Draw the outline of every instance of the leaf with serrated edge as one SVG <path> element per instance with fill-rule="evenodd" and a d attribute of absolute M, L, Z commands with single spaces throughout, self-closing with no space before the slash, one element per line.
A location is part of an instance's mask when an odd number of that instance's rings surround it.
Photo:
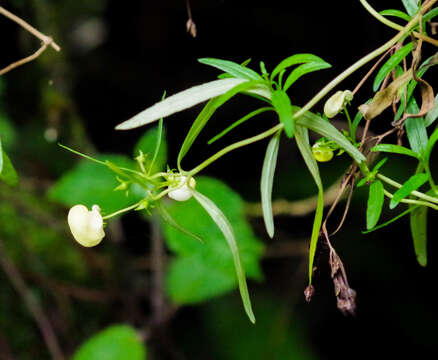
<path fill-rule="evenodd" d="M 245 311 L 252 323 L 255 323 L 255 317 L 252 308 L 247 286 L 245 273 L 240 258 L 239 251 L 237 244 L 231 225 L 228 220 L 219 208 L 215 204 L 215 203 L 201 193 L 194 191 L 193 196 L 206 211 L 222 232 L 228 244 L 233 257 L 234 264 L 240 292 Z"/>
<path fill-rule="evenodd" d="M 274 234 L 274 224 L 272 210 L 272 195 L 273 181 L 276 165 L 279 147 L 280 133 L 272 137 L 268 145 L 265 156 L 263 166 L 262 172 L 260 190 L 261 188 L 261 199 L 263 216 L 265 225 L 268 235 L 272 238 Z"/>

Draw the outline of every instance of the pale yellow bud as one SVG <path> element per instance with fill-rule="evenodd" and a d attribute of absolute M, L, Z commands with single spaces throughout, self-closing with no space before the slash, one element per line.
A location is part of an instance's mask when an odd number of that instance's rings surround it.
<path fill-rule="evenodd" d="M 103 228 L 103 219 L 100 213 L 100 208 L 95 204 L 90 212 L 87 207 L 83 205 L 75 205 L 70 210 L 68 214 L 68 224 L 75 240 L 83 246 L 87 247 L 91 247 L 99 244 L 105 235 Z"/>
<path fill-rule="evenodd" d="M 182 175 L 177 175 L 175 178 L 175 185 L 170 185 L 168 189 L 174 189 L 176 190 L 171 190 L 168 194 L 169 197 L 177 201 L 185 201 L 191 198 L 193 194 L 193 190 L 197 184 L 195 180 L 192 176 L 188 182 L 187 177 Z"/>
<path fill-rule="evenodd" d="M 338 114 L 344 107 L 347 103 L 353 99 L 353 94 L 350 90 L 347 90 L 343 91 L 338 91 L 327 100 L 324 106 L 324 113 L 327 117 L 328 118 L 332 118 Z"/>

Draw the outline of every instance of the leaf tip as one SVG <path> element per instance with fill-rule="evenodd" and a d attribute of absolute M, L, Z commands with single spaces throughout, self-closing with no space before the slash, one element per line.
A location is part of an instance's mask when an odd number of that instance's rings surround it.
<path fill-rule="evenodd" d="M 427 265 L 427 257 L 424 255 L 417 255 L 417 260 L 418 262 L 422 267 L 426 267 Z"/>

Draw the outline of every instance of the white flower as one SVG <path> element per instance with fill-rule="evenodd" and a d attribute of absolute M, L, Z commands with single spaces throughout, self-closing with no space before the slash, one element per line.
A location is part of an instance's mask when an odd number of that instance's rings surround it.
<path fill-rule="evenodd" d="M 191 198 L 193 194 L 193 190 L 197 184 L 195 180 L 192 176 L 188 182 L 187 176 L 181 175 L 178 175 L 168 178 L 175 183 L 170 185 L 169 184 L 169 189 L 173 189 L 168 194 L 169 197 L 177 201 L 185 201 Z"/>
<path fill-rule="evenodd" d="M 83 205 L 75 205 L 70 210 L 68 214 L 68 223 L 73 236 L 77 242 L 86 247 L 91 247 L 99 244 L 105 235 L 103 228 L 103 219 L 101 215 L 99 206 L 93 205 L 92 209 L 90 212 L 87 207 Z"/>
<path fill-rule="evenodd" d="M 353 99 L 353 94 L 350 90 L 340 91 L 342 90 L 338 91 L 327 100 L 324 106 L 324 112 L 327 117 L 328 118 L 332 118 L 338 114 L 344 107 L 347 103 Z"/>

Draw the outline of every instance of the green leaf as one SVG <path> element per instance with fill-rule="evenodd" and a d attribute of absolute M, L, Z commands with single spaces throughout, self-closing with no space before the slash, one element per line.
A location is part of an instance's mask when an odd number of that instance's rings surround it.
<path fill-rule="evenodd" d="M 371 151 L 376 152 L 383 152 L 400 154 L 418 158 L 419 156 L 420 155 L 411 150 L 405 147 L 399 145 L 387 144 L 380 144 L 371 148 Z"/>
<path fill-rule="evenodd" d="M 273 239 L 274 231 L 274 224 L 272 210 L 272 196 L 273 182 L 275 171 L 279 147 L 280 139 L 280 133 L 277 133 L 277 135 L 273 136 L 270 141 L 267 148 L 263 164 L 260 188 L 261 190 L 261 199 L 263 215 L 265 225 L 268 235 Z"/>
<path fill-rule="evenodd" d="M 417 153 L 421 156 L 423 156 L 425 150 L 428 142 L 428 137 L 425 125 L 424 118 L 418 118 L 414 117 L 412 118 L 408 118 L 405 123 L 405 127 L 410 146 L 413 151 Z"/>
<path fill-rule="evenodd" d="M 418 0 L 402 0 L 402 2 L 407 12 L 411 17 L 416 14 L 416 13 L 418 10 Z"/>
<path fill-rule="evenodd" d="M 435 97 L 435 101 L 434 106 L 427 114 L 425 118 L 425 126 L 427 127 L 433 124 L 438 117 L 438 93 Z M 438 8 L 437 9 L 438 11 Z"/>
<path fill-rule="evenodd" d="M 243 91 L 247 91 L 261 84 L 259 81 L 246 81 L 242 83 L 235 86 L 229 90 L 223 95 L 210 100 L 205 106 L 193 123 L 181 147 L 180 151 L 178 155 L 177 163 L 179 168 L 181 167 L 181 162 L 184 157 L 187 153 L 199 134 L 205 126 L 216 110 L 232 97 Z"/>
<path fill-rule="evenodd" d="M 156 208 L 159 213 L 161 217 L 166 223 L 183 233 L 189 236 L 198 241 L 203 242 L 201 238 L 197 235 L 189 231 L 183 227 L 178 224 L 172 217 L 166 208 L 162 203 L 161 201 L 157 201 L 155 204 Z"/>
<path fill-rule="evenodd" d="M 409 22 L 411 19 L 411 17 L 407 14 L 406 13 L 399 10 L 393 9 L 389 9 L 379 12 L 379 13 L 384 16 L 392 16 L 400 18 Z"/>
<path fill-rule="evenodd" d="M 387 226 L 392 223 L 396 221 L 402 217 L 412 212 L 415 207 L 411 207 L 399 214 L 393 218 L 375 227 L 365 231 L 362 231 L 362 234 L 366 234 L 377 230 Z"/>
<path fill-rule="evenodd" d="M 395 192 L 390 202 L 390 208 L 392 209 L 396 207 L 400 201 L 409 196 L 411 192 L 416 190 L 420 187 L 426 182 L 428 181 L 429 176 L 423 173 L 419 173 L 412 176 L 404 183 L 402 187 Z"/>
<path fill-rule="evenodd" d="M 411 42 L 401 48 L 392 55 L 381 67 L 374 80 L 373 87 L 373 91 L 376 92 L 385 78 L 413 49 L 413 44 Z"/>
<path fill-rule="evenodd" d="M 212 58 L 202 58 L 197 60 L 203 64 L 215 67 L 237 78 L 249 80 L 256 80 L 263 81 L 263 78 L 256 72 L 246 67 L 231 61 Z"/>
<path fill-rule="evenodd" d="M 271 75 L 271 80 L 278 74 L 283 70 L 291 66 L 301 63 L 307 63 L 311 62 L 320 63 L 325 63 L 325 61 L 321 58 L 312 54 L 302 53 L 304 54 L 296 54 L 289 57 L 280 62 L 274 69 Z"/>
<path fill-rule="evenodd" d="M 427 144 L 424 156 L 424 163 L 428 165 L 430 161 L 430 156 L 434 148 L 434 146 L 436 142 L 438 139 L 438 129 L 436 129 L 432 134 Z"/>
<path fill-rule="evenodd" d="M 98 333 L 86 341 L 77 351 L 73 357 L 73 360 L 90 360 L 94 359 L 115 360 L 146 360 L 147 356 L 146 348 L 139 336 L 133 328 L 127 325 L 113 325 Z"/>
<path fill-rule="evenodd" d="M 434 17 L 438 15 L 438 8 L 433 8 L 435 9 L 432 9 L 422 16 L 423 21 L 429 21 L 433 19 Z"/>
<path fill-rule="evenodd" d="M 412 237 L 413 238 L 414 248 L 418 263 L 422 266 L 427 266 L 427 218 L 428 208 L 424 206 L 425 207 L 418 207 L 413 210 L 410 215 L 410 225 Z"/>
<path fill-rule="evenodd" d="M 294 69 L 291 73 L 287 78 L 283 87 L 283 88 L 286 92 L 290 86 L 297 80 L 304 75 L 308 73 L 328 68 L 332 67 L 331 66 L 331 65 L 325 62 L 310 62 L 305 64 L 301 65 Z"/>
<path fill-rule="evenodd" d="M 368 230 L 375 227 L 379 219 L 381 214 L 384 201 L 384 187 L 381 181 L 378 180 L 371 183 L 369 190 L 369 195 L 367 205 L 366 221 Z"/>
<path fill-rule="evenodd" d="M 307 111 L 301 116 L 295 120 L 296 125 L 300 125 L 305 127 L 335 142 L 351 156 L 355 161 L 359 163 L 365 160 L 365 156 L 338 130 L 330 123 L 319 116 L 311 112 Z M 292 105 L 293 114 L 301 108 Z"/>
<path fill-rule="evenodd" d="M 323 187 L 319 172 L 319 169 L 316 161 L 314 157 L 309 142 L 308 135 L 308 131 L 304 126 L 297 125 L 295 137 L 298 147 L 305 162 L 318 188 L 318 197 L 313 226 L 309 250 L 309 285 L 311 284 L 312 280 L 314 258 L 316 251 L 319 235 L 322 222 L 324 202 L 323 201 Z"/>
<path fill-rule="evenodd" d="M 217 207 L 215 203 L 205 196 L 197 191 L 194 191 L 194 197 L 210 216 L 222 232 L 229 246 L 233 259 L 240 292 L 245 311 L 251 322 L 255 324 L 255 317 L 252 308 L 248 290 L 246 280 L 245 272 L 241 262 L 236 239 L 231 225 L 221 210 Z"/>
<path fill-rule="evenodd" d="M 162 127 L 158 126 L 151 129 L 145 132 L 143 136 L 138 141 L 134 148 L 133 155 L 134 157 L 138 156 L 140 151 L 148 155 L 146 159 L 146 168 L 151 168 L 150 173 L 161 171 L 165 168 L 167 160 L 167 144 L 165 140 L 165 132 Z"/>
<path fill-rule="evenodd" d="M 14 186 L 18 184 L 18 176 L 8 156 L 4 151 L 1 145 L 1 140 L 0 142 L 0 180 L 4 181 L 6 184 L 10 186 Z"/>
<path fill-rule="evenodd" d="M 268 111 L 270 111 L 275 110 L 271 107 L 263 107 L 251 112 L 243 117 L 236 121 L 224 130 L 217 135 L 210 139 L 208 142 L 209 145 L 213 143 L 221 138 L 233 129 L 246 121 L 259 114 Z"/>
<path fill-rule="evenodd" d="M 90 208 L 92 205 L 97 204 L 102 210 L 102 214 L 108 214 L 133 204 L 146 196 L 145 192 L 136 185 L 131 186 L 131 190 L 128 196 L 123 191 L 113 191 L 119 184 L 113 171 L 109 170 L 107 166 L 86 160 L 82 160 L 75 167 L 63 175 L 52 187 L 49 191 L 49 198 L 70 207 L 77 204 L 82 204 Z M 97 156 L 98 159 L 105 160 L 122 167 L 131 168 L 135 166 L 134 162 L 125 156 L 105 154 Z"/>
<path fill-rule="evenodd" d="M 0 136 L 0 174 L 2 173 L 3 169 L 3 153 L 2 140 Z"/>
<path fill-rule="evenodd" d="M 222 232 L 209 215 L 194 198 L 183 202 L 172 202 L 166 207 L 169 213 L 178 224 L 186 229 L 201 236 L 204 242 L 194 241 L 192 237 L 182 233 L 167 223 L 163 222 L 164 237 L 168 248 L 178 256 L 171 264 L 166 275 L 166 291 L 171 300 L 178 304 L 192 304 L 207 300 L 235 289 L 238 285 L 233 257 L 231 252 Z M 196 189 L 210 198 L 222 211 L 232 226 L 239 249 L 240 257 L 248 277 L 258 280 L 262 277 L 260 266 L 260 260 L 263 250 L 263 243 L 254 236 L 253 232 L 244 214 L 244 202 L 237 193 L 218 180 L 201 176 L 197 178 Z"/>
<path fill-rule="evenodd" d="M 292 138 L 294 133 L 294 121 L 292 111 L 292 107 L 289 96 L 287 95 L 285 91 L 281 90 L 276 90 L 271 92 L 271 98 L 272 104 L 276 110 L 278 114 L 280 121 L 284 126 L 286 134 L 289 138 Z"/>
<path fill-rule="evenodd" d="M 248 80 L 230 78 L 226 79 L 215 80 L 198 86 L 193 87 L 166 98 L 136 115 L 130 119 L 116 126 L 116 130 L 124 130 L 136 128 L 148 124 L 157 120 L 194 106 L 198 104 L 225 93 L 234 87 Z M 264 93 L 265 97 L 269 97 L 270 96 Z M 256 93 L 261 93 L 256 90 L 253 91 Z"/>

